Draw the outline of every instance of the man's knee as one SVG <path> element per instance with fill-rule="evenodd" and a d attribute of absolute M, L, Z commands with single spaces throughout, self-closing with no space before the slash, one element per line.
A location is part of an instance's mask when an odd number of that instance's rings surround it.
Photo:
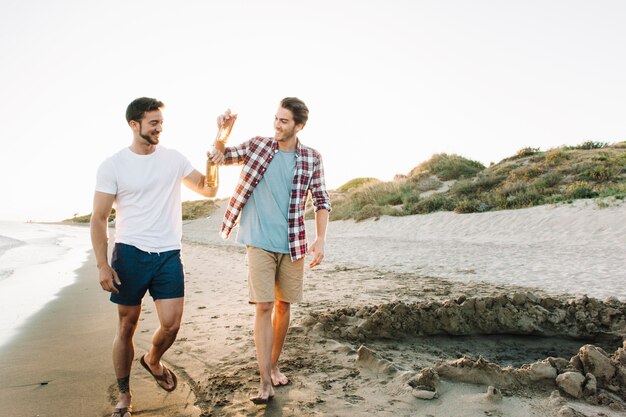
<path fill-rule="evenodd" d="M 178 322 L 166 323 L 162 323 L 161 326 L 161 330 L 168 335 L 172 336 L 176 336 L 180 328 L 180 321 L 176 321 Z"/>
<path fill-rule="evenodd" d="M 256 312 L 259 314 L 266 314 L 271 313 L 274 306 L 274 302 L 257 302 L 259 303 L 255 303 Z"/>
<path fill-rule="evenodd" d="M 275 312 L 275 314 L 282 315 L 289 314 L 290 312 L 290 303 L 285 302 L 280 300 L 276 300 L 274 304 Z"/>
<path fill-rule="evenodd" d="M 120 337 L 127 338 L 132 338 L 133 335 L 137 327 L 140 314 L 140 307 L 130 306 L 118 306 L 118 333 Z"/>
<path fill-rule="evenodd" d="M 118 326 L 118 333 L 121 338 L 132 338 L 136 330 L 138 321 L 127 318 L 120 318 Z"/>

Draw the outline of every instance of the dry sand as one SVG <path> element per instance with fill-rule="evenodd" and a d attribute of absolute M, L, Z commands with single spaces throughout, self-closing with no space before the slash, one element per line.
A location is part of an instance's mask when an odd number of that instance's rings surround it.
<path fill-rule="evenodd" d="M 225 242 L 218 238 L 221 211 L 206 219 L 185 223 L 183 252 L 187 277 L 187 295 L 184 319 L 178 339 L 165 358 L 182 380 L 181 388 L 170 395 L 159 389 L 140 366 L 134 366 L 131 382 L 137 416 L 371 416 L 625 416 L 618 394 L 576 400 L 563 394 L 557 398 L 549 396 L 557 389 L 553 378 L 537 377 L 549 368 L 545 361 L 530 372 L 520 366 L 555 356 L 570 360 L 585 343 L 594 342 L 613 354 L 626 336 L 625 304 L 615 299 L 605 302 L 563 295 L 614 296 L 626 302 L 626 204 L 583 201 L 570 205 L 468 215 L 445 213 L 354 222 L 332 222 L 329 228 L 326 260 L 320 267 L 306 271 L 305 302 L 292 308 L 292 324 L 281 363 L 292 384 L 276 389 L 276 398 L 267 406 L 255 406 L 247 399 L 258 383 L 252 336 L 253 308 L 247 303 L 245 255 L 233 238 Z M 115 311 L 98 286 L 93 261 L 89 261 L 77 282 L 28 324 L 21 337 L 0 353 L 2 415 L 21 416 L 110 416 L 114 378 L 109 354 L 115 323 Z M 147 348 L 156 324 L 153 303 L 146 299 L 137 338 L 136 358 Z M 487 395 L 489 384 L 501 390 L 501 394 Z M 431 395 L 436 386 L 437 397 L 430 400 L 419 399 Z M 475 361 L 481 356 L 492 363 Z"/>

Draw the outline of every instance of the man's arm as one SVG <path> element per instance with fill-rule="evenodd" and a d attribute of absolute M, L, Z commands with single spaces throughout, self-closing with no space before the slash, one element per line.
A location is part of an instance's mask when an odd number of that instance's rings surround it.
<path fill-rule="evenodd" d="M 108 260 L 108 218 L 111 212 L 115 196 L 113 195 L 96 191 L 94 195 L 93 208 L 90 224 L 90 228 L 92 245 L 96 259 L 99 272 L 99 281 L 101 286 L 105 291 L 119 293 L 113 282 L 121 284 L 116 272 L 110 266 Z"/>
<path fill-rule="evenodd" d="M 330 199 L 325 187 L 325 181 L 323 165 L 320 155 L 319 160 L 315 168 L 310 185 L 310 190 L 315 210 L 316 235 L 316 239 L 310 248 L 309 253 L 313 254 L 313 258 L 309 264 L 310 269 L 311 268 L 321 263 L 324 257 L 324 248 L 326 236 L 326 231 L 329 219 L 329 214 L 332 209 L 330 203 Z"/>
<path fill-rule="evenodd" d="M 320 209 L 315 212 L 316 238 L 308 253 L 313 255 L 313 257 L 308 266 L 312 268 L 320 264 L 324 258 L 325 244 L 327 226 L 329 219 L 329 211 L 325 209 Z"/>
<path fill-rule="evenodd" d="M 190 189 L 206 197 L 210 197 L 211 198 L 216 196 L 219 187 L 212 187 L 206 186 L 205 179 L 205 175 L 194 169 L 191 174 L 183 178 L 183 184 Z"/>

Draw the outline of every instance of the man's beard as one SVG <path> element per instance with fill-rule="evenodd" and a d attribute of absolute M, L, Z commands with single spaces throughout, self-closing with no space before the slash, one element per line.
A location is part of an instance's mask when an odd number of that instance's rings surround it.
<path fill-rule="evenodd" d="M 158 137 L 154 138 L 149 134 L 140 133 L 140 136 L 145 140 L 151 145 L 156 145 L 159 143 L 159 139 Z"/>
<path fill-rule="evenodd" d="M 280 132 L 276 132 L 275 135 L 275 139 L 280 142 L 285 141 L 289 139 L 293 136 L 295 135 L 295 129 L 290 129 L 292 130 L 284 130 Z M 276 135 L 277 137 L 280 133 L 280 138 L 277 138 Z"/>

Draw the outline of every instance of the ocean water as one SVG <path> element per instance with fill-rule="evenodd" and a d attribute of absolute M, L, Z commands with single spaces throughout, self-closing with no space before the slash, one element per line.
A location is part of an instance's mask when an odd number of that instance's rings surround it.
<path fill-rule="evenodd" d="M 56 297 L 61 289 L 73 283 L 77 276 L 76 271 L 86 260 L 91 248 L 88 228 L 84 227 L 46 224 L 6 222 L 0 220 L 0 305 L 2 309 L 0 316 L 0 347 L 13 338 L 28 319 Z"/>

